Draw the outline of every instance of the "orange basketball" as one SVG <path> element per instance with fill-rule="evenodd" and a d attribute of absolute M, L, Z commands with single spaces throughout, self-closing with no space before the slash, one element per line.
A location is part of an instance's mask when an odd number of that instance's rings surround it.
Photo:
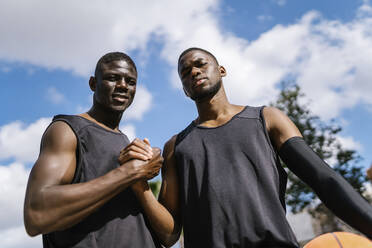
<path fill-rule="evenodd" d="M 333 232 L 331 233 L 327 233 L 319 236 L 315 238 L 305 245 L 304 248 L 372 248 L 372 241 L 362 236 L 356 234 L 345 232 Z"/>

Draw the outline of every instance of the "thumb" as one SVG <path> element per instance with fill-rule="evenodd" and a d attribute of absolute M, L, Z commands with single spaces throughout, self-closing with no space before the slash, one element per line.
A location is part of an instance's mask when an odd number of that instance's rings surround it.
<path fill-rule="evenodd" d="M 144 138 L 143 140 L 147 145 L 151 146 L 148 138 Z"/>

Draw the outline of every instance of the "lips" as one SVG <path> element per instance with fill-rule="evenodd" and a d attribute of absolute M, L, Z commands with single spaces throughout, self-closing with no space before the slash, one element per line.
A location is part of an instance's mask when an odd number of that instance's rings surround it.
<path fill-rule="evenodd" d="M 124 102 L 128 100 L 129 99 L 128 95 L 122 94 L 113 94 L 112 96 L 113 100 L 119 101 L 120 102 Z"/>
<path fill-rule="evenodd" d="M 193 80 L 193 87 L 197 87 L 203 84 L 207 79 L 208 78 L 205 77 L 201 78 L 197 78 Z"/>

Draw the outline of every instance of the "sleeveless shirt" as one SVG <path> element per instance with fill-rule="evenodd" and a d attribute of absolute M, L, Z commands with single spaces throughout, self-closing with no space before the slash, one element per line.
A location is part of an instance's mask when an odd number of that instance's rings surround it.
<path fill-rule="evenodd" d="M 83 220 L 79 223 L 63 231 L 57 231 L 43 235 L 43 244 L 44 248 L 103 248 L 136 247 L 140 248 L 147 247 L 160 247 L 154 236 L 151 232 L 142 213 L 142 209 L 130 188 L 127 188 L 106 203 L 99 209 Z M 69 125 L 77 138 L 76 161 L 76 170 L 72 183 L 83 183 L 104 175 L 119 166 L 118 159 L 120 150 L 129 144 L 129 141 L 125 134 L 113 132 L 102 127 L 97 124 L 79 116 L 62 115 L 58 115 L 53 118 L 53 122 L 62 121 Z"/>
<path fill-rule="evenodd" d="M 286 214 L 284 197 L 287 180 L 287 174 L 280 164 L 279 159 L 271 144 L 265 125 L 262 113 L 263 107 L 247 107 L 222 126 L 210 128 L 197 125 L 193 122 L 177 136 L 174 150 L 179 180 L 180 194 L 180 202 L 184 232 L 184 243 L 186 248 L 207 247 L 215 248 L 236 247 L 262 248 L 299 247 L 295 236 L 286 219 Z"/>

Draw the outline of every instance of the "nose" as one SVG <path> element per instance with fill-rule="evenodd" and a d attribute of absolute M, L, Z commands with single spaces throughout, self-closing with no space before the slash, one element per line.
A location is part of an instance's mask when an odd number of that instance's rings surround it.
<path fill-rule="evenodd" d="M 127 90 L 128 88 L 128 84 L 125 79 L 126 78 L 122 77 L 121 78 L 117 80 L 116 85 L 116 87 L 121 88 Z"/>
<path fill-rule="evenodd" d="M 194 66 L 193 68 L 192 66 L 191 73 L 192 77 L 194 77 L 200 74 L 201 73 L 200 68 Z"/>

